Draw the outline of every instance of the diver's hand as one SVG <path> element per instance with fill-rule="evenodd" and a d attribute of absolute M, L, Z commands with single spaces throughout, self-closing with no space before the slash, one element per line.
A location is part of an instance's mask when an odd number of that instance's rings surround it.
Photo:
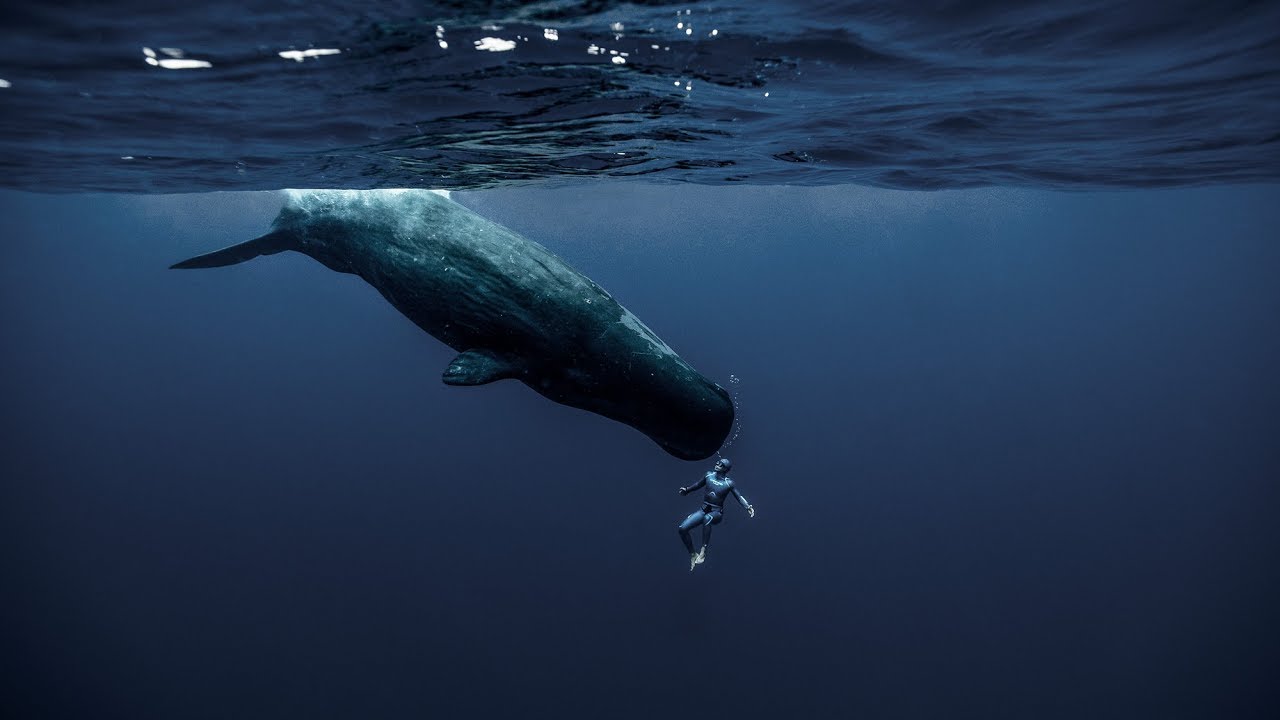
<path fill-rule="evenodd" d="M 747 511 L 750 518 L 753 518 L 755 515 L 755 511 L 753 506 L 749 505 L 747 507 Z"/>
<path fill-rule="evenodd" d="M 681 496 L 685 496 L 689 493 L 689 489 L 686 487 L 680 487 L 679 489 L 679 493 Z"/>

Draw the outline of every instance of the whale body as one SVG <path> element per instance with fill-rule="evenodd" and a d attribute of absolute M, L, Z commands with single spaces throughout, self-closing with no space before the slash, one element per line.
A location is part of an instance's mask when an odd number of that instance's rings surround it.
<path fill-rule="evenodd" d="M 263 255 L 295 250 L 311 257 L 332 270 L 359 275 L 420 328 L 459 352 L 443 373 L 443 382 L 454 386 L 477 385 L 513 377 L 553 401 L 602 415 L 636 428 L 677 458 L 694 461 L 717 452 L 733 424 L 734 408 L 727 390 L 701 375 L 610 294 L 541 245 L 484 218 L 440 194 L 425 190 L 289 190 L 283 207 L 267 235 L 172 265 L 179 270 L 233 265 Z"/>

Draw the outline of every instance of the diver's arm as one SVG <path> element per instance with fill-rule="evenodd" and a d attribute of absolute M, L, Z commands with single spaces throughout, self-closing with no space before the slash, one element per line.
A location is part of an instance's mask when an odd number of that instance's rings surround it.
<path fill-rule="evenodd" d="M 753 507 L 745 497 L 740 493 L 735 484 L 731 487 L 731 491 L 737 499 L 740 504 L 748 513 L 749 517 L 754 517 L 755 512 Z"/>
<path fill-rule="evenodd" d="M 682 487 L 679 491 L 682 496 L 687 495 L 705 486 L 706 482 L 706 477 L 705 475 L 700 478 L 698 482 L 691 486 L 687 487 Z"/>

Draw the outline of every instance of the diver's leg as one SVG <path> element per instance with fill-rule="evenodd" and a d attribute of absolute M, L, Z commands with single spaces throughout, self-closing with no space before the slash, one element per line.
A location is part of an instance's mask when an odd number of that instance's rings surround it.
<path fill-rule="evenodd" d="M 699 510 L 691 514 L 682 522 L 678 525 L 678 532 L 683 543 L 688 551 L 691 555 L 695 554 L 692 541 L 690 535 L 690 531 L 695 527 L 703 523 L 704 513 Z"/>
<path fill-rule="evenodd" d="M 700 565 L 707 560 L 707 549 L 712 543 L 712 525 L 718 525 L 721 520 L 722 516 L 719 512 L 708 512 L 703 519 L 703 546 L 698 552 L 698 556 L 694 557 L 694 565 Z"/>
<path fill-rule="evenodd" d="M 705 514 L 702 527 L 702 546 L 698 553 L 697 564 L 705 561 L 706 554 L 708 549 L 712 533 L 713 526 L 721 521 L 722 515 L 719 511 Z"/>

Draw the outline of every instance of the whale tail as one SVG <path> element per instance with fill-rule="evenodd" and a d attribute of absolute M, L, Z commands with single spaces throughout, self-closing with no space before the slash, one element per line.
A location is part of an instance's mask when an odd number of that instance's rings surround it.
<path fill-rule="evenodd" d="M 170 266 L 170 269 L 201 269 L 234 265 L 264 255 L 274 254 L 296 248 L 296 243 L 293 234 L 285 231 L 274 231 L 258 238 L 215 251 L 193 257 Z"/>

